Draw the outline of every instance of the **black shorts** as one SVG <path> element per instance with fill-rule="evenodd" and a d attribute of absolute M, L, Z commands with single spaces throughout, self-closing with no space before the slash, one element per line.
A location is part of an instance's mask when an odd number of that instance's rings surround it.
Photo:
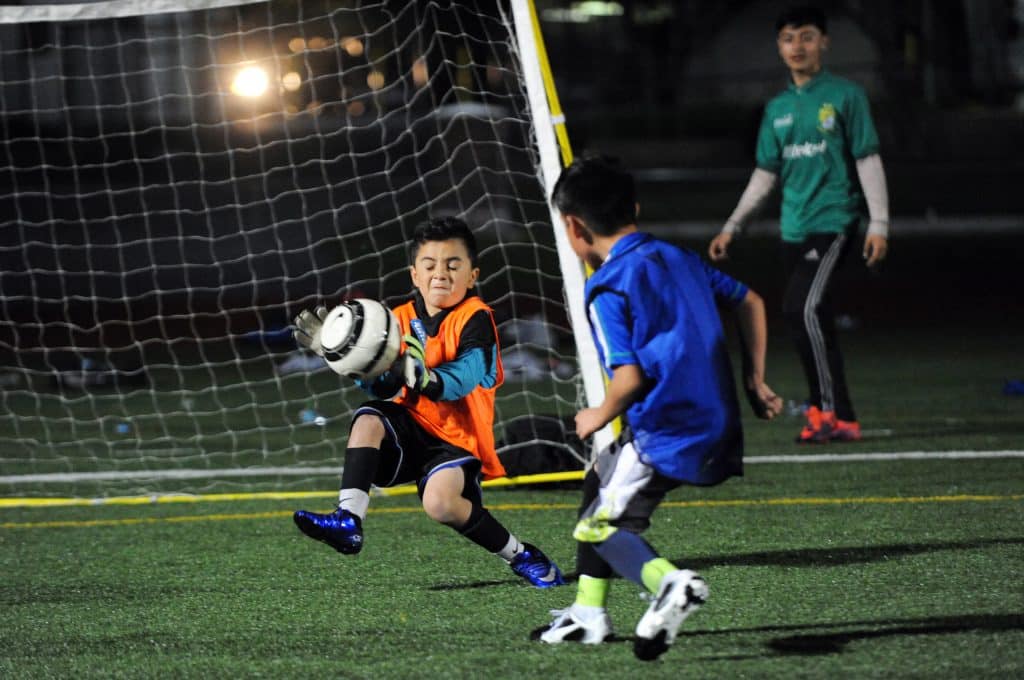
<path fill-rule="evenodd" d="M 421 498 L 424 486 L 431 475 L 440 470 L 452 467 L 461 467 L 465 476 L 463 495 L 471 500 L 481 497 L 480 477 L 481 473 L 481 461 L 466 450 L 431 435 L 420 426 L 404 407 L 395 402 L 379 400 L 364 403 L 353 413 L 352 424 L 361 415 L 375 415 L 382 420 L 386 433 L 380 449 L 380 458 L 373 483 L 379 487 L 390 487 L 415 481 Z"/>

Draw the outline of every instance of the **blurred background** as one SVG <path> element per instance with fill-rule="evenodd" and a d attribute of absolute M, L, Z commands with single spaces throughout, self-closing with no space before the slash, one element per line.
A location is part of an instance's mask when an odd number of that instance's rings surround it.
<path fill-rule="evenodd" d="M 395 302 L 409 293 L 406 244 L 415 226 L 429 216 L 460 214 L 476 228 L 481 245 L 482 293 L 495 308 L 508 368 L 524 384 L 499 405 L 499 420 L 530 413 L 570 419 L 578 400 L 575 348 L 566 315 L 548 208 L 535 176 L 537 164 L 517 49 L 508 36 L 509 3 L 490 0 L 283 1 L 248 3 L 186 2 L 180 11 L 108 14 L 133 3 L 0 3 L 0 383 L 0 429 L 23 472 L 58 470 L 76 455 L 99 467 L 136 467 L 139 449 L 182 466 L 223 454 L 224 466 L 309 463 L 309 442 L 323 444 L 322 460 L 335 461 L 345 429 L 311 435 L 295 417 L 317 407 L 340 418 L 360 396 L 331 376 L 308 377 L 321 363 L 297 354 L 288 325 L 299 309 L 361 295 Z M 868 90 L 887 175 L 892 217 L 891 255 L 880 269 L 868 272 L 855 251 L 838 272 L 836 305 L 848 344 L 877 363 L 878 393 L 886 395 L 894 363 L 906 374 L 920 373 L 920 348 L 935 347 L 934 366 L 976 356 L 988 363 L 976 394 L 999 394 L 1001 380 L 1023 379 L 1024 309 L 1024 0 L 825 0 L 831 45 L 825 66 Z M 754 142 L 763 104 L 788 83 L 775 47 L 775 18 L 789 3 L 761 0 L 536 0 L 536 8 L 574 153 L 601 152 L 621 157 L 637 174 L 643 228 L 702 253 L 738 200 L 753 168 Z M 724 269 L 763 293 L 784 369 L 793 363 L 781 323 L 776 197 L 733 248 Z M 70 17 L 52 22 L 35 4 L 63 4 Z M 1001 431 L 1020 436 L 1020 415 L 1007 409 Z M 921 388 L 910 421 L 933 408 Z M 565 439 L 559 423 L 550 440 Z"/>
<path fill-rule="evenodd" d="M 886 170 L 893 223 L 891 257 L 880 272 L 868 274 L 850 258 L 841 277 L 842 305 L 855 325 L 874 318 L 890 323 L 939 323 L 950 321 L 1016 326 L 1024 312 L 1024 286 L 1020 275 L 1024 252 L 1024 84 L 1024 3 L 1019 0 L 839 0 L 814 3 L 829 15 L 830 46 L 825 67 L 862 85 L 869 94 Z M 554 74 L 576 151 L 595 149 L 621 157 L 638 171 L 642 219 L 647 228 L 703 251 L 733 208 L 751 173 L 757 128 L 764 103 L 787 85 L 787 75 L 776 51 L 774 28 L 776 16 L 791 3 L 768 0 L 696 1 L 542 2 L 538 4 Z M 773 260 L 777 196 L 725 267 L 766 291 L 770 302 L 778 303 L 781 278 L 765 260 Z"/>
<path fill-rule="evenodd" d="M 504 5 L 476 2 L 357 3 L 283 0 L 198 14 L 155 14 L 114 23 L 33 23 L 2 26 L 3 148 L 9 186 L 76 185 L 86 200 L 39 202 L 7 194 L 0 209 L 30 222 L 46 222 L 68 208 L 71 222 L 94 209 L 149 216 L 147 229 L 162 229 L 161 210 L 216 209 L 212 222 L 245 220 L 250 226 L 286 222 L 305 212 L 314 243 L 310 255 L 284 272 L 276 255 L 254 265 L 290 279 L 299 267 L 314 267 L 339 276 L 288 284 L 291 299 L 324 289 L 366 288 L 369 276 L 337 273 L 337 263 L 368 254 L 362 239 L 333 240 L 339 223 L 408 224 L 425 216 L 416 206 L 451 178 L 410 165 L 391 165 L 392 176 L 423 174 L 436 186 L 404 193 L 402 206 L 370 205 L 363 198 L 387 189 L 381 145 L 425 139 L 407 129 L 444 127 L 441 120 L 499 120 L 514 92 L 508 54 L 476 39 L 459 45 L 444 36 L 491 33 Z M 893 253 L 885 275 L 910 277 L 879 285 L 932 299 L 968 292 L 976 304 L 1001 317 L 1022 297 L 1011 257 L 1024 249 L 1024 158 L 1024 0 L 832 0 L 818 3 L 830 17 L 828 68 L 866 87 L 882 144 L 893 217 Z M 774 43 L 774 18 L 788 3 L 766 0 L 537 0 L 536 5 L 574 150 L 615 154 L 636 169 L 645 227 L 701 249 L 731 210 L 749 176 L 761 106 L 787 83 Z M 243 260 L 265 234 L 267 251 L 298 246 L 296 231 L 249 229 L 251 242 L 225 238 L 211 256 L 168 253 L 168 264 L 192 257 L 197 264 Z M 434 21 L 444 29 L 439 37 L 409 39 L 390 54 L 370 12 L 347 11 L 360 5 L 397 18 L 391 30 L 412 36 L 417 26 Z M 509 204 L 486 210 L 508 229 L 544 216 Z M 6 229 L 0 254 L 9 273 L 23 266 L 17 229 Z M 148 194 L 116 193 L 112 207 L 93 188 L 124 181 L 153 184 Z M 217 180 L 238 177 L 236 184 L 204 183 L 206 194 L 158 190 L 195 176 Z M 199 288 L 203 275 L 162 268 L 168 287 Z M 141 164 L 130 159 L 149 147 L 200 151 Z M 63 171 L 82 159 L 105 157 L 104 175 Z M 932 254 L 926 242 L 907 247 L 905 239 L 940 235 L 954 239 Z M 305 190 L 275 202 L 262 200 L 277 182 Z M 771 236 L 777 201 L 749 233 Z M 476 199 L 452 194 L 447 210 L 473 213 Z M 516 136 L 512 125 L 474 132 L 468 123 L 465 136 Z M 445 158 L 454 145 L 428 143 L 414 152 Z M 347 168 L 295 159 L 344 157 Z M 27 291 L 27 278 L 7 276 L 8 291 Z M 233 277 L 207 281 L 231 296 Z M 750 274 L 762 287 L 776 285 L 767 272 Z M 339 193 L 332 198 L 314 189 L 327 183 Z M 140 241 L 131 246 L 147 258 L 149 245 Z M 491 196 L 515 194 L 492 185 Z M 486 165 L 491 161 L 476 155 L 467 162 Z M 924 276 L 930 271 L 944 273 L 938 282 Z M 80 49 L 51 49 L 64 41 Z M 339 216 L 326 206 L 342 204 Z M 206 29 L 223 32 L 207 40 Z"/>

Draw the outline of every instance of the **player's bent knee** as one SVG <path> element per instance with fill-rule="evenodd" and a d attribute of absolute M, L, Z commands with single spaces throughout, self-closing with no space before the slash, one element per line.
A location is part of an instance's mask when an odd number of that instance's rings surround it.
<path fill-rule="evenodd" d="M 363 413 L 356 416 L 351 428 L 348 447 L 367 446 L 378 447 L 385 437 L 385 427 L 381 417 L 373 413 Z"/>
<path fill-rule="evenodd" d="M 459 526 L 464 525 L 472 509 L 471 504 L 460 496 L 453 496 L 449 494 L 434 492 L 428 489 L 423 495 L 422 504 L 425 513 L 434 521 L 451 526 Z"/>
<path fill-rule="evenodd" d="M 423 498 L 422 505 L 425 512 L 431 519 L 440 523 L 447 524 L 451 522 L 453 513 L 452 503 L 450 499 L 446 499 L 436 494 L 425 494 Z"/>

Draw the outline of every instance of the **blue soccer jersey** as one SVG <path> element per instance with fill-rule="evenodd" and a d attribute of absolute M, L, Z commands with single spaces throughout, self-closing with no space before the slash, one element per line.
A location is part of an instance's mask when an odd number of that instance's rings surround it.
<path fill-rule="evenodd" d="M 716 484 L 742 472 L 743 445 L 737 397 L 728 351 L 716 303 L 737 304 L 747 295 L 748 287 L 704 263 L 696 254 L 658 240 L 643 232 L 634 232 L 616 242 L 604 264 L 590 277 L 586 285 L 587 309 L 593 335 L 606 373 L 625 363 L 640 366 L 647 381 L 646 392 L 628 408 L 627 417 L 641 460 L 667 476 L 694 484 Z"/>

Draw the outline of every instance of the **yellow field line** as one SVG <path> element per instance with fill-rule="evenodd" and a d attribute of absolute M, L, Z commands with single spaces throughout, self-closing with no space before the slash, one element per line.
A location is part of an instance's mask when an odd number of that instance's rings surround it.
<path fill-rule="evenodd" d="M 894 497 L 800 498 L 672 501 L 662 503 L 660 507 L 681 508 L 710 508 L 733 507 L 854 505 L 863 504 L 951 503 L 1017 501 L 1024 499 L 1024 494 L 992 495 L 965 494 L 953 495 Z M 80 528 L 104 526 L 122 526 L 148 524 L 269 519 L 278 519 L 291 516 L 292 510 L 252 513 L 214 514 L 167 517 L 163 518 L 143 517 L 115 519 L 43 521 L 35 522 L 0 522 L 0 529 L 69 528 Z M 576 503 L 544 504 L 540 503 L 520 504 L 509 503 L 488 506 L 493 510 L 566 510 L 578 508 Z M 371 508 L 370 514 L 390 514 L 420 512 L 418 505 L 392 508 Z"/>
<path fill-rule="evenodd" d="M 0 509 L 24 507 L 54 507 L 158 504 L 263 500 L 290 500 L 316 498 L 332 498 L 337 496 L 337 491 L 299 491 L 295 492 L 253 492 L 210 494 L 155 494 L 104 498 L 26 497 L 0 498 Z M 483 488 L 495 488 L 518 485 L 583 480 L 584 471 L 572 471 L 505 477 L 482 482 Z M 376 489 L 373 494 L 383 496 L 402 496 L 416 493 L 415 485 L 409 484 L 395 487 Z"/>

